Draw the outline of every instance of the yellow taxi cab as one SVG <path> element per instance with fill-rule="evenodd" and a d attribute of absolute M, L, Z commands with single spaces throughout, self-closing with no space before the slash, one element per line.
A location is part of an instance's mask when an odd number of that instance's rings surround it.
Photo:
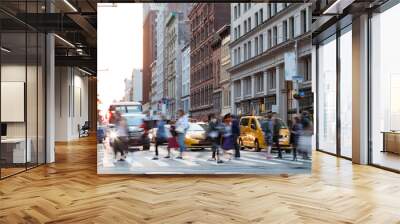
<path fill-rule="evenodd" d="M 264 140 L 264 135 L 262 130 L 261 125 L 265 120 L 266 118 L 259 116 L 243 116 L 240 120 L 240 135 L 238 139 L 238 143 L 242 149 L 244 147 L 249 148 L 253 148 L 257 151 L 259 151 L 263 148 L 265 148 L 268 146 Z M 291 149 L 290 140 L 290 132 L 287 126 L 282 120 L 278 118 L 278 122 L 280 122 L 280 137 L 279 141 L 282 149 L 289 150 Z"/>
<path fill-rule="evenodd" d="M 207 135 L 208 125 L 207 123 L 199 122 L 189 122 L 189 128 L 187 131 L 185 138 L 185 144 L 187 148 L 194 149 L 200 149 L 211 148 L 211 142 L 208 140 Z"/>

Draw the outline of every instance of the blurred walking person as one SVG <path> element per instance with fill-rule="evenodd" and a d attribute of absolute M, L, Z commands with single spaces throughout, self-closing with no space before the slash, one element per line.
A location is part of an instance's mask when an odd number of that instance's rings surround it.
<path fill-rule="evenodd" d="M 187 131 L 189 127 L 189 123 L 187 115 L 186 116 L 184 112 L 181 108 L 179 111 L 178 109 L 178 119 L 176 123 L 176 131 L 178 136 L 179 152 L 179 156 L 175 158 L 179 159 L 183 159 L 183 153 L 186 149 L 185 140 L 185 136 Z"/>
<path fill-rule="evenodd" d="M 302 155 L 303 159 L 310 159 L 311 154 L 312 140 L 313 130 L 313 126 L 310 115 L 307 111 L 303 111 L 302 114 L 301 121 L 302 127 L 303 129 L 299 138 L 298 145 L 298 149 L 299 151 Z"/>
<path fill-rule="evenodd" d="M 295 116 L 294 118 L 294 122 L 292 126 L 291 135 L 292 147 L 293 155 L 293 159 L 294 161 L 297 160 L 297 151 L 299 140 L 300 137 L 302 133 L 303 127 L 301 120 L 298 116 Z"/>
<path fill-rule="evenodd" d="M 208 119 L 208 124 L 209 128 L 208 133 L 207 135 L 211 143 L 212 147 L 211 146 L 212 152 L 212 156 L 209 160 L 218 162 L 220 160 L 219 157 L 219 149 L 221 140 L 220 126 L 219 128 L 220 125 L 217 118 L 216 118 L 214 114 L 209 114 Z"/>
<path fill-rule="evenodd" d="M 228 160 L 231 160 L 233 157 L 233 153 L 230 153 L 230 151 L 234 149 L 234 145 L 232 131 L 232 117 L 229 113 L 225 115 L 223 119 L 223 125 L 224 129 L 222 139 L 222 147 L 224 151 L 224 155 L 226 154 L 230 155 L 228 157 Z"/>
<path fill-rule="evenodd" d="M 236 158 L 240 158 L 240 147 L 238 143 L 238 139 L 240 135 L 240 130 L 239 119 L 236 115 L 232 117 L 232 129 L 233 141 L 234 145 L 235 153 L 234 157 Z"/>
<path fill-rule="evenodd" d="M 270 113 L 268 113 L 266 117 L 266 119 L 261 125 L 264 135 L 264 142 L 266 143 L 267 147 L 267 153 L 266 158 L 268 159 L 272 159 L 271 152 L 273 141 L 273 125 L 272 114 Z"/>
<path fill-rule="evenodd" d="M 153 158 L 153 160 L 158 160 L 159 153 L 158 148 L 158 146 L 162 145 L 166 143 L 167 143 L 168 139 L 167 131 L 165 125 L 166 125 L 165 118 L 166 117 L 162 116 L 160 121 L 158 121 L 156 134 L 155 145 L 155 155 Z M 168 153 L 168 157 L 169 159 L 169 155 Z M 169 149 L 168 151 L 170 151 Z"/>
<path fill-rule="evenodd" d="M 127 149 L 128 145 L 128 128 L 126 119 L 121 116 L 117 117 L 115 126 L 116 130 L 112 137 L 112 146 L 114 150 L 114 156 L 117 161 L 117 155 L 119 151 L 120 154 L 120 158 L 118 161 L 125 161 L 126 157 L 125 153 Z"/>
<path fill-rule="evenodd" d="M 179 147 L 179 145 L 177 139 L 178 133 L 177 135 L 175 123 L 174 121 L 170 121 L 169 123 L 170 125 L 169 132 L 167 132 L 168 145 L 167 146 L 167 151 L 168 155 L 163 158 L 167 158 L 167 159 L 171 157 L 171 149 L 178 149 Z"/>
<path fill-rule="evenodd" d="M 272 121 L 273 119 L 273 133 L 272 140 L 274 144 L 278 151 L 278 156 L 276 158 L 282 159 L 282 151 L 280 145 L 280 135 L 281 125 L 279 119 L 275 116 L 277 116 L 275 112 L 273 115 Z"/>

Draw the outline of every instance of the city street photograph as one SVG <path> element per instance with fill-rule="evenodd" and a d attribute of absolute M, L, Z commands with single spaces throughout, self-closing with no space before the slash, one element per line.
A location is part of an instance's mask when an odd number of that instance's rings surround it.
<path fill-rule="evenodd" d="M 314 125 L 314 96 L 311 83 L 311 61 L 312 47 L 310 26 L 311 22 L 311 5 L 307 3 L 285 3 L 279 4 L 253 3 L 98 3 L 98 53 L 97 84 L 97 174 L 310 174 L 312 165 L 311 154 Z M 127 26 L 114 26 L 123 23 Z"/>

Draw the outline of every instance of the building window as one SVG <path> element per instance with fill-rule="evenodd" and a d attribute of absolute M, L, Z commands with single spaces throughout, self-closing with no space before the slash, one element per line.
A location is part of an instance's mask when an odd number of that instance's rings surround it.
<path fill-rule="evenodd" d="M 259 24 L 259 17 L 258 12 L 256 12 L 254 17 L 255 21 L 255 26 L 258 26 Z"/>
<path fill-rule="evenodd" d="M 290 17 L 289 20 L 289 36 L 292 40 L 294 37 L 294 17 Z"/>
<path fill-rule="evenodd" d="M 252 57 L 251 50 L 252 49 L 251 46 L 251 41 L 248 41 L 248 45 L 247 43 L 248 47 L 248 58 L 251 58 Z"/>
<path fill-rule="evenodd" d="M 238 3 L 238 17 L 242 16 L 241 15 L 241 3 Z"/>
<path fill-rule="evenodd" d="M 248 56 L 247 58 L 247 45 L 245 42 L 244 47 L 244 60 L 247 60 Z"/>
<path fill-rule="evenodd" d="M 274 67 L 272 70 L 271 68 L 268 74 L 268 87 L 270 90 L 274 90 L 276 87 L 276 71 Z"/>
<path fill-rule="evenodd" d="M 238 63 L 241 63 L 242 59 L 241 61 L 241 49 L 242 48 L 238 47 Z"/>
<path fill-rule="evenodd" d="M 241 35 L 241 28 L 239 24 L 238 27 L 238 39 Z"/>
<path fill-rule="evenodd" d="M 273 15 L 277 14 L 277 3 L 273 3 L 272 7 L 274 8 L 272 8 L 273 14 Z"/>
<path fill-rule="evenodd" d="M 260 34 L 259 39 L 259 46 L 260 52 L 261 54 L 264 50 L 263 45 L 264 41 L 263 38 L 263 34 Z"/>
<path fill-rule="evenodd" d="M 243 26 L 244 24 L 244 33 L 247 33 L 247 26 L 248 28 L 247 24 L 247 20 L 245 20 Z"/>
<path fill-rule="evenodd" d="M 256 77 L 256 92 L 259 93 L 264 91 L 264 78 L 262 72 L 260 75 L 259 73 Z"/>
<path fill-rule="evenodd" d="M 259 45 L 259 41 L 258 37 L 255 37 L 255 42 L 254 40 L 255 45 L 254 49 L 255 55 L 258 55 L 259 53 L 259 48 L 258 43 Z"/>
<path fill-rule="evenodd" d="M 261 23 L 263 23 L 263 9 L 262 7 L 259 11 L 260 20 L 258 21 Z"/>
<path fill-rule="evenodd" d="M 251 77 L 247 77 L 243 79 L 244 83 L 244 96 L 250 96 L 251 94 L 252 88 Z"/>
<path fill-rule="evenodd" d="M 268 30 L 267 33 L 267 40 L 268 48 L 271 48 L 272 46 L 272 39 L 271 30 Z"/>
<path fill-rule="evenodd" d="M 267 7 L 267 11 L 268 15 L 267 16 L 268 18 L 272 17 L 272 9 L 270 8 L 272 8 L 271 4 L 273 3 L 268 3 Z"/>
<path fill-rule="evenodd" d="M 251 29 L 251 17 L 249 17 L 248 20 L 247 25 L 248 23 L 248 29 L 246 30 L 250 31 Z"/>
<path fill-rule="evenodd" d="M 234 84 L 234 97 L 236 98 L 241 97 L 241 81 L 239 80 L 237 81 L 235 81 Z"/>
<path fill-rule="evenodd" d="M 234 6 L 234 19 L 236 20 L 238 17 L 237 6 Z"/>
<path fill-rule="evenodd" d="M 303 69 L 304 77 L 304 81 L 311 81 L 312 77 L 311 70 L 311 59 L 308 57 L 303 60 Z"/>
<path fill-rule="evenodd" d="M 275 25 L 273 28 L 273 46 L 277 45 L 277 28 Z"/>
<path fill-rule="evenodd" d="M 306 11 L 305 9 L 301 11 L 301 33 L 305 33 L 307 30 L 307 18 Z"/>
<path fill-rule="evenodd" d="M 238 27 L 234 28 L 234 38 L 236 41 L 237 37 L 237 28 Z"/>
<path fill-rule="evenodd" d="M 287 20 L 284 20 L 282 25 L 283 37 L 283 41 L 286 41 L 288 38 L 287 33 L 288 35 L 287 28 Z"/>

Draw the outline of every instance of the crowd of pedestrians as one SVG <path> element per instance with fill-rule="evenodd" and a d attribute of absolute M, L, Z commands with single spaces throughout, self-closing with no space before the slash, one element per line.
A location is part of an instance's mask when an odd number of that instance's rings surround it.
<path fill-rule="evenodd" d="M 241 146 L 237 143 L 240 136 L 240 118 L 234 115 L 228 114 L 220 118 L 214 114 L 208 114 L 208 122 L 207 139 L 211 145 L 211 156 L 209 160 L 214 161 L 217 163 L 222 163 L 226 160 L 236 159 L 240 158 L 240 152 Z M 155 142 L 155 155 L 152 160 L 159 160 L 159 145 L 167 145 L 167 154 L 164 158 L 171 158 L 171 149 L 179 150 L 176 159 L 183 159 L 186 149 L 185 140 L 185 136 L 189 128 L 189 119 L 182 109 L 177 112 L 177 119 L 169 121 L 163 115 L 157 123 L 156 128 L 157 128 Z M 313 127 L 310 116 L 306 111 L 301 114 L 294 117 L 291 128 L 290 136 L 293 156 L 293 160 L 297 160 L 298 153 L 304 159 L 308 159 L 311 151 L 311 139 Z M 283 159 L 280 141 L 281 136 L 280 131 L 282 128 L 282 121 L 273 113 L 268 113 L 261 121 L 260 125 L 264 136 L 264 140 L 266 147 L 266 159 L 272 159 L 272 146 L 276 149 L 278 153 L 276 159 Z M 126 121 L 117 113 L 114 118 L 118 134 L 118 138 L 114 142 L 114 152 L 116 157 L 118 151 L 121 155 L 120 160 L 124 160 L 126 156 L 123 149 L 126 141 L 127 135 Z"/>

